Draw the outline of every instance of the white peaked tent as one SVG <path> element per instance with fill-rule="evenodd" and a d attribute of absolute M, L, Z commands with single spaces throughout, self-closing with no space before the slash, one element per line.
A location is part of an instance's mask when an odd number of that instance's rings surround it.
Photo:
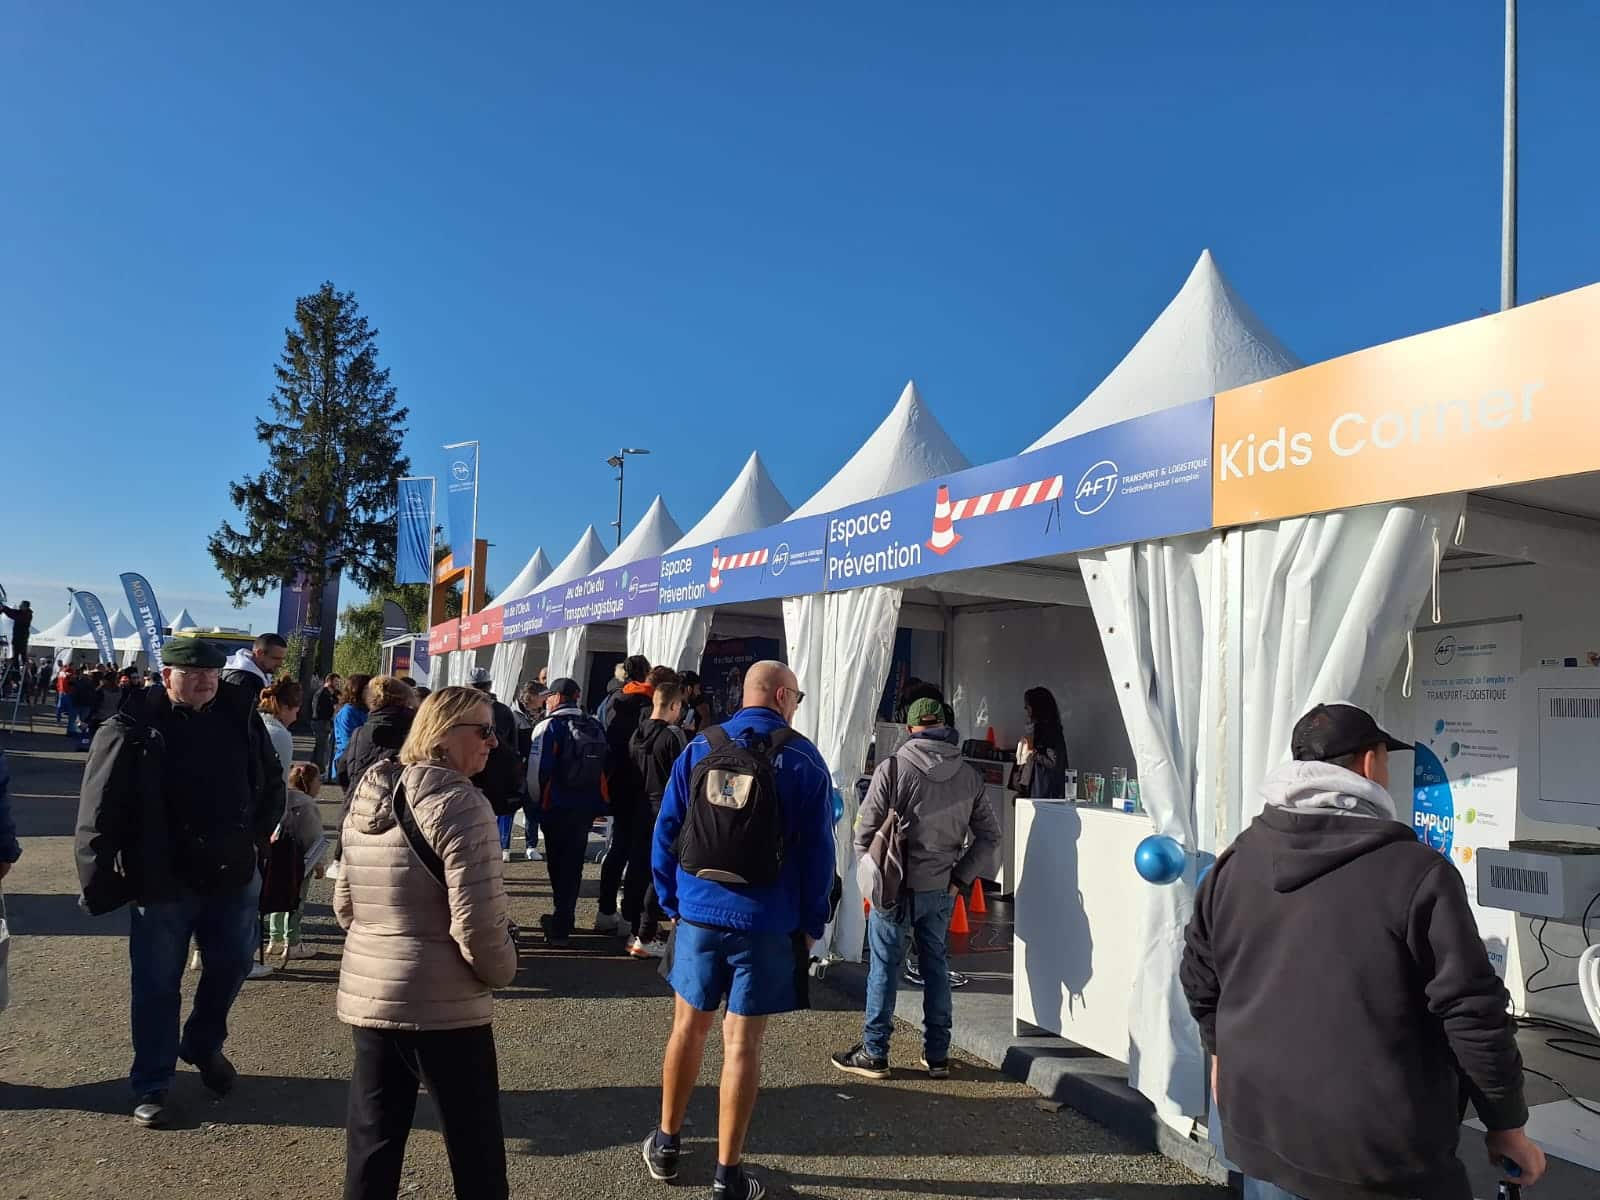
<path fill-rule="evenodd" d="M 525 663 L 529 638 L 507 642 L 501 642 L 494 647 L 490 669 L 491 675 L 491 688 L 495 696 L 508 705 L 512 703 Z M 510 585 L 490 602 L 491 608 L 533 593 L 551 573 L 551 566 L 541 546 L 534 553 Z"/>
<path fill-rule="evenodd" d="M 669 554 L 775 525 L 785 520 L 793 509 L 774 482 L 759 454 L 752 453 L 736 479 L 699 522 L 662 553 Z M 707 607 L 666 612 L 628 619 L 626 644 L 630 654 L 643 654 L 654 665 L 665 665 L 679 671 L 694 670 L 699 665 L 716 608 Z"/>
<path fill-rule="evenodd" d="M 174 631 L 193 628 L 197 628 L 198 624 L 186 608 L 181 608 L 176 617 L 172 620 L 170 628 Z"/>
<path fill-rule="evenodd" d="M 595 573 L 622 567 L 630 563 L 660 554 L 682 536 L 682 531 L 671 515 L 661 497 L 657 495 L 641 519 L 620 545 L 587 573 Z M 584 659 L 588 643 L 588 625 L 581 625 L 558 630 L 551 634 L 549 667 L 551 679 L 565 676 L 579 679 L 580 686 L 584 682 L 576 673 Z"/>
<path fill-rule="evenodd" d="M 899 587 L 870 586 L 846 591 L 789 598 L 782 601 L 789 661 L 808 700 L 796 713 L 795 726 L 813 741 L 831 770 L 834 786 L 844 798 L 845 814 L 835 827 L 837 868 L 845 886 L 829 948 L 844 958 L 857 959 L 863 942 L 865 923 L 853 868 L 851 840 L 857 805 L 854 786 L 873 726 L 873 718 L 888 671 L 903 593 Z M 922 401 L 913 382 L 908 382 L 895 406 L 866 442 L 818 492 L 796 509 L 789 519 L 819 514 L 894 492 L 971 465 Z"/>
<path fill-rule="evenodd" d="M 1204 250 L 1178 293 L 1119 363 L 1086 398 L 1025 450 L 1034 450 L 1114 423 L 1209 397 L 1220 391 L 1260 381 L 1302 365 L 1241 299 L 1222 274 L 1209 250 Z"/>
<path fill-rule="evenodd" d="M 64 616 L 48 628 L 34 632 L 30 638 L 30 646 L 48 646 L 57 649 L 81 649 L 94 650 L 98 648 L 91 627 L 83 618 L 76 606 L 72 605 Z M 124 663 L 130 662 L 142 645 L 136 628 L 120 608 L 112 611 L 107 617 L 114 650 L 120 652 Z"/>
<path fill-rule="evenodd" d="M 591 524 L 573 548 L 545 579 L 541 585 L 544 590 L 568 584 L 593 572 L 606 559 L 606 551 L 594 528 Z M 563 674 L 555 669 L 555 652 L 558 640 L 565 630 L 555 630 L 549 636 L 549 679 L 554 680 Z"/>

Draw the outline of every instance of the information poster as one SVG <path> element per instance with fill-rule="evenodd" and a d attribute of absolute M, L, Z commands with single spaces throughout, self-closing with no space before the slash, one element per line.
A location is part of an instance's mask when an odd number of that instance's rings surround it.
<path fill-rule="evenodd" d="M 1521 620 L 1517 618 L 1479 624 L 1441 627 L 1419 631 L 1415 714 L 1420 738 L 1415 751 L 1413 817 L 1417 837 L 1450 858 L 1463 877 L 1480 932 L 1497 973 L 1504 979 L 1513 913 L 1478 907 L 1476 855 L 1484 848 L 1505 849 L 1513 836 L 1517 801 L 1517 758 L 1520 723 L 1517 687 L 1521 664 Z"/>

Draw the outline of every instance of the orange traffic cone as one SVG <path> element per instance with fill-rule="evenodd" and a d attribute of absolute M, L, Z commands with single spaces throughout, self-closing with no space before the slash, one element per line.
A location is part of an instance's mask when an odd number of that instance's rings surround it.
<path fill-rule="evenodd" d="M 962 897 L 958 893 L 956 900 L 948 932 L 959 934 L 970 934 L 970 927 L 968 921 L 966 906 Z"/>
<path fill-rule="evenodd" d="M 940 484 L 937 490 L 935 511 L 930 536 L 925 545 L 936 554 L 942 555 L 946 553 L 962 540 L 960 535 L 955 532 L 948 485 Z"/>
<path fill-rule="evenodd" d="M 721 567 L 720 550 L 719 546 L 714 546 L 711 561 L 710 579 L 708 585 L 709 590 L 714 592 L 720 589 L 721 583 L 720 575 Z"/>
<path fill-rule="evenodd" d="M 975 880 L 972 889 L 970 912 L 974 915 L 985 914 L 987 910 L 982 881 Z"/>

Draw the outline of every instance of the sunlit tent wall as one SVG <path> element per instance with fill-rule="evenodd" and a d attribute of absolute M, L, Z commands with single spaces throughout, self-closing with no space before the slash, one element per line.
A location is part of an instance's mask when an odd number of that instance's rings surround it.
<path fill-rule="evenodd" d="M 606 552 L 594 528 L 591 524 L 562 561 L 554 567 L 540 584 L 541 589 L 550 589 L 568 584 L 593 572 L 606 559 Z M 556 634 L 567 632 L 559 629 L 545 638 L 545 664 L 549 669 L 549 676 L 552 680 L 570 672 L 571 666 L 558 662 L 556 651 Z M 526 653 L 537 656 L 537 648 Z M 517 639 L 525 643 L 534 639 Z"/>
<path fill-rule="evenodd" d="M 530 639 L 518 639 L 510 642 L 502 641 L 494 646 L 490 667 L 492 693 L 504 703 L 511 705 L 528 664 Z M 509 601 L 532 593 L 551 575 L 552 569 L 543 549 L 539 546 L 508 587 L 490 601 L 488 607 L 497 608 Z"/>

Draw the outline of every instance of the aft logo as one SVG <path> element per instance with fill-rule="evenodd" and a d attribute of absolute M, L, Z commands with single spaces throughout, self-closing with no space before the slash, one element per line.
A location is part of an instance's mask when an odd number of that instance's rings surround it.
<path fill-rule="evenodd" d="M 1118 488 L 1120 473 L 1117 464 L 1110 460 L 1101 460 L 1087 470 L 1078 483 L 1074 498 L 1074 508 L 1081 515 L 1088 516 L 1098 512 L 1112 499 Z"/>
<path fill-rule="evenodd" d="M 1436 645 L 1434 653 L 1434 660 L 1437 665 L 1444 666 L 1452 662 L 1456 654 L 1457 648 L 1456 639 L 1450 635 L 1445 635 Z"/>

